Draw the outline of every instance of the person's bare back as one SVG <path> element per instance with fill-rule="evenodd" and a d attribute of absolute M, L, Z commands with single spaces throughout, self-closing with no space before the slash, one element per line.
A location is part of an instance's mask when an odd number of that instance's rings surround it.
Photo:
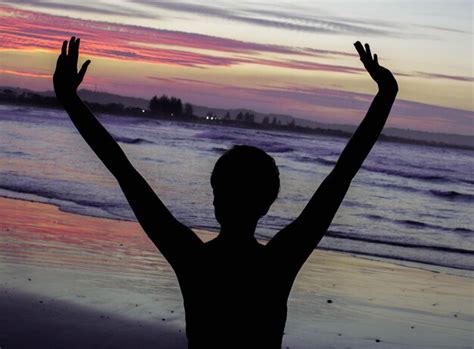
<path fill-rule="evenodd" d="M 238 249 L 219 239 L 215 239 L 204 245 L 194 258 L 190 259 L 186 269 L 176 273 L 181 287 L 186 315 L 186 330 L 190 348 L 244 348 L 249 346 L 257 348 L 280 348 L 286 319 L 286 302 L 291 286 L 290 280 L 282 275 L 275 261 L 266 248 L 255 241 L 241 245 Z"/>
<path fill-rule="evenodd" d="M 260 149 L 249 146 L 235 146 L 218 159 L 210 180 L 213 188 L 215 215 L 221 227 L 218 237 L 204 244 L 193 231 L 176 220 L 144 179 L 131 164 L 120 147 L 79 98 L 76 91 L 83 79 L 90 61 L 86 61 L 78 73 L 79 40 L 72 37 L 69 43 L 64 41 L 54 76 L 55 92 L 77 129 L 92 149 L 117 180 L 143 229 L 172 266 L 178 278 L 184 301 L 189 348 L 280 348 L 287 315 L 287 301 L 293 283 L 301 267 L 325 234 L 345 195 L 352 180 L 375 143 L 384 126 L 398 91 L 398 85 L 390 71 L 378 64 L 377 55 L 372 56 L 369 45 L 355 44 L 361 60 L 370 75 L 380 88 L 364 119 L 346 146 L 334 168 L 318 188 L 301 214 L 289 225 L 276 234 L 265 246 L 257 242 L 254 235 L 258 220 L 265 215 L 276 198 L 279 190 L 279 172 L 273 158 Z"/>

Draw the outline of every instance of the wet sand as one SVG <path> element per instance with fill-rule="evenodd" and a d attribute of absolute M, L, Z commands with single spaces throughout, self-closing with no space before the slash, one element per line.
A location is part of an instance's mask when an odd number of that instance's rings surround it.
<path fill-rule="evenodd" d="M 185 348 L 184 315 L 180 292 L 173 272 L 136 223 L 89 217 L 62 212 L 54 206 L 24 201 L 0 198 L 0 348 Z M 294 285 L 288 305 L 288 317 L 283 348 L 472 348 L 473 290 L 472 278 L 452 275 L 361 258 L 339 253 L 317 250 L 309 259 Z M 214 237 L 212 233 L 197 231 L 204 240 Z"/>

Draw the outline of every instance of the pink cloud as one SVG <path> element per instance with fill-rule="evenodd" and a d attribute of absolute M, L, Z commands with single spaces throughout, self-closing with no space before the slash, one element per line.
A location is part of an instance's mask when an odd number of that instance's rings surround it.
<path fill-rule="evenodd" d="M 2 40 L 0 44 L 0 49 L 16 49 L 20 50 L 41 49 L 58 51 L 62 41 L 73 35 L 81 37 L 83 41 L 82 53 L 86 55 L 124 60 L 193 67 L 231 66 L 241 64 L 254 64 L 280 68 L 354 74 L 365 71 L 359 66 L 347 66 L 319 63 L 302 59 L 326 56 L 337 56 L 358 57 L 355 53 L 332 50 L 325 50 L 314 48 L 301 48 L 248 42 L 206 35 L 129 25 L 56 16 L 4 6 L 0 6 Z M 446 74 L 421 72 L 407 73 L 397 72 L 397 76 L 437 79 L 445 79 L 470 82 L 474 81 L 472 76 L 457 76 Z M 193 49 L 202 49 L 220 52 L 226 55 L 216 55 L 193 52 Z M 278 54 L 282 58 L 276 59 L 266 58 L 265 54 Z M 300 56 L 301 59 L 283 58 L 286 55 Z M 158 48 L 152 45 L 166 46 Z"/>
<path fill-rule="evenodd" d="M 344 52 L 318 50 L 261 44 L 192 33 L 165 30 L 97 21 L 85 20 L 56 16 L 8 7 L 0 7 L 0 14 L 3 14 L 0 30 L 2 37 L 0 48 L 24 50 L 33 49 L 41 49 L 58 51 L 62 41 L 73 35 L 80 37 L 83 41 L 82 53 L 90 56 L 184 66 L 200 67 L 217 66 L 229 66 L 248 63 L 282 68 L 305 70 L 318 70 L 334 72 L 355 73 L 362 69 L 357 68 L 290 59 L 269 59 L 256 57 L 263 54 L 297 55 L 304 57 L 317 57 L 323 54 L 344 55 Z M 226 56 L 192 52 L 194 48 L 217 51 L 226 54 Z M 170 46 L 157 48 L 152 46 Z"/>

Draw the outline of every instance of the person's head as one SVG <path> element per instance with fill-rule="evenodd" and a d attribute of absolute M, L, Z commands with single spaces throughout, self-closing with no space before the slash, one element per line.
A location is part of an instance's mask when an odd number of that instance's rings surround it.
<path fill-rule="evenodd" d="M 211 176 L 211 185 L 213 189 L 216 220 L 222 225 L 234 225 L 245 224 L 249 222 L 257 222 L 259 218 L 265 215 L 276 198 L 280 189 L 279 172 L 273 158 L 261 149 L 252 146 L 236 145 L 222 155 L 216 163 Z"/>

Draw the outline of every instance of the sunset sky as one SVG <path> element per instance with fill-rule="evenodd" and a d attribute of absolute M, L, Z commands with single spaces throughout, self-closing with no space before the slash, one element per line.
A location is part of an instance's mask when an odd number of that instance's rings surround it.
<path fill-rule="evenodd" d="M 472 1 L 431 1 L 419 0 L 397 1 L 250 1 L 167 1 L 119 0 L 86 1 L 8 0 L 0 3 L 0 86 L 24 87 L 36 90 L 52 90 L 51 75 L 63 40 L 75 35 L 81 37 L 81 60 L 93 60 L 82 88 L 147 98 L 165 93 L 177 96 L 192 104 L 229 108 L 250 108 L 260 112 L 287 114 L 327 123 L 355 124 L 361 121 L 377 87 L 364 70 L 353 46 L 356 40 L 370 43 L 373 51 L 379 54 L 379 62 L 393 70 L 401 89 L 388 126 L 446 133 L 473 134 L 473 86 Z"/>

